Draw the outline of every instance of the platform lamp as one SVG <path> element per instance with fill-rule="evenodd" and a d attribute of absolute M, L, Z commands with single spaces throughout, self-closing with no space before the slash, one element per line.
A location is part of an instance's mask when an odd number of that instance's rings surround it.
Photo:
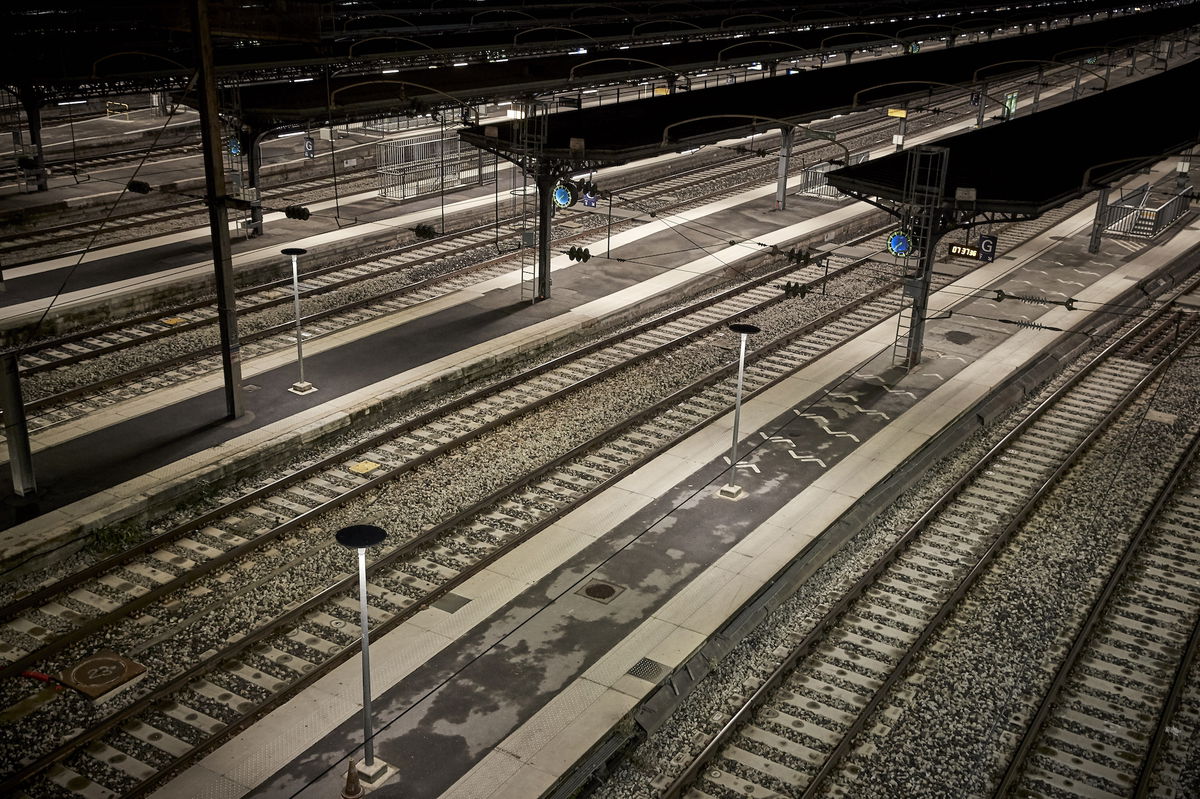
<path fill-rule="evenodd" d="M 728 498 L 737 498 L 741 493 L 741 489 L 735 484 L 739 433 L 741 405 L 747 344 L 749 335 L 760 333 L 762 329 L 752 324 L 740 322 L 734 322 L 728 326 L 731 331 L 740 336 L 740 347 L 738 375 L 735 402 L 735 407 L 730 457 L 729 480 L 720 490 L 721 495 Z"/>
<path fill-rule="evenodd" d="M 288 391 L 300 395 L 305 395 L 317 391 L 317 388 L 305 380 L 304 374 L 302 340 L 300 301 L 298 274 L 298 257 L 307 254 L 307 250 L 300 248 L 284 248 L 281 253 L 291 257 L 294 298 L 294 308 L 296 332 L 296 342 L 299 371 L 299 380 L 291 385 Z"/>
<path fill-rule="evenodd" d="M 338 543 L 345 548 L 357 550 L 358 562 L 360 607 L 361 651 L 363 682 L 362 698 L 364 737 L 364 761 L 360 771 L 367 780 L 374 780 L 386 766 L 381 762 L 377 765 L 374 756 L 372 724 L 369 649 L 369 627 L 366 575 L 366 549 L 380 544 L 386 539 L 386 532 L 381 528 L 371 525 L 353 525 L 338 530 L 335 536 Z"/>

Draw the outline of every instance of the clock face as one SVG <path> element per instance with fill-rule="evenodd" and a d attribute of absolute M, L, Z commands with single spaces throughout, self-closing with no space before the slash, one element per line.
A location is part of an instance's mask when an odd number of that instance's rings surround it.
<path fill-rule="evenodd" d="M 553 190 L 553 201 L 558 207 L 565 208 L 571 206 L 574 202 L 574 196 L 568 187 L 560 185 Z"/>
<path fill-rule="evenodd" d="M 911 241 L 907 234 L 901 231 L 897 231 L 890 236 L 887 244 L 889 252 L 895 255 L 905 257 L 911 253 L 912 246 Z"/>

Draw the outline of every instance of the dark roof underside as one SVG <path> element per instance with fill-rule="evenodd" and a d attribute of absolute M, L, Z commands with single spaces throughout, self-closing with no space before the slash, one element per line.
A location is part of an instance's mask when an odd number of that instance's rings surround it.
<path fill-rule="evenodd" d="M 964 133 L 936 142 L 936 146 L 949 148 L 946 205 L 954 205 L 955 188 L 976 188 L 975 210 L 1035 216 L 1195 144 L 1200 130 L 1200 110 L 1194 101 L 1200 80 L 1200 61 L 1191 63 L 1111 91 L 988 128 Z M 907 154 L 897 153 L 880 159 L 827 173 L 830 184 L 842 191 L 894 201 L 902 200 Z"/>
<path fill-rule="evenodd" d="M 445 106 L 448 99 L 471 103 L 498 97 L 508 99 L 517 94 L 591 86 L 713 67 L 717 63 L 732 65 L 792 58 L 819 51 L 824 40 L 828 49 L 847 47 L 891 47 L 897 43 L 890 37 L 931 38 L 950 33 L 949 22 L 966 30 L 998 26 L 1001 18 L 1013 24 L 1032 18 L 1044 19 L 1062 13 L 1056 6 L 1052 9 L 1024 8 L 978 15 L 981 21 L 975 24 L 972 13 L 919 23 L 904 18 L 864 26 L 791 32 L 772 35 L 757 33 L 738 39 L 697 40 L 665 45 L 619 47 L 590 45 L 585 55 L 550 55 L 490 63 L 472 62 L 460 67 L 405 69 L 388 74 L 335 76 L 327 88 L 325 80 L 298 84 L 282 83 L 243 86 L 240 98 L 241 119 L 259 129 L 330 119 L 337 121 L 404 112 L 415 97 L 422 107 Z M 1083 2 L 1069 7 L 1071 11 L 1082 11 Z M 575 68 L 575 81 L 568 80 Z"/>
<path fill-rule="evenodd" d="M 670 140 L 664 143 L 664 130 L 675 123 L 710 114 L 751 114 L 801 124 L 845 112 L 895 103 L 906 97 L 925 98 L 927 87 L 914 83 L 864 92 L 855 106 L 855 92 L 891 82 L 931 80 L 967 86 L 978 68 L 1016 59 L 1050 59 L 1061 53 L 1091 47 L 1102 53 L 1106 44 L 1136 36 L 1150 37 L 1198 23 L 1195 5 L 971 45 L 885 59 L 863 59 L 846 66 L 812 71 L 686 93 L 551 115 L 547 118 L 544 156 L 569 162 L 578 160 L 570 146 L 572 137 L 584 139 L 583 158 L 593 164 L 616 164 L 746 135 L 754 128 L 745 120 L 718 118 L 677 125 L 669 130 Z M 519 127 L 509 121 L 495 126 L 497 135 L 489 138 L 481 126 L 464 129 L 460 135 L 470 143 L 507 153 L 519 151 Z M 990 75 L 1032 70 L 1035 65 L 1025 64 L 989 71 Z M 760 123 L 756 128 L 771 127 L 770 123 Z"/>

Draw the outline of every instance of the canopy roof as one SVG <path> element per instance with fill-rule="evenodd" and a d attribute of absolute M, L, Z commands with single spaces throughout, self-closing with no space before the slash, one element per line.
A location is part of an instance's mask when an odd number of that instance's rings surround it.
<path fill-rule="evenodd" d="M 1198 24 L 1194 5 L 1126 16 L 995 41 L 885 59 L 865 59 L 848 65 L 612 105 L 548 115 L 540 156 L 569 165 L 588 166 L 611 165 L 718 142 L 783 124 L 802 124 L 861 109 L 923 100 L 930 92 L 952 84 L 966 88 L 977 80 L 1033 70 L 1039 61 L 1104 53 L 1117 43 L 1129 43 L 1138 38 L 1147 39 Z M 459 133 L 464 140 L 514 159 L 522 153 L 522 125 L 510 120 L 496 125 L 468 127 Z M 1187 104 L 1183 93 L 1174 111 Z"/>
<path fill-rule="evenodd" d="M 1200 82 L 1200 62 L 1194 62 L 1113 90 L 994 126 L 957 135 L 935 143 L 948 151 L 945 207 L 966 206 L 978 213 L 992 212 L 1034 217 L 1196 144 L 1200 135 L 1200 108 L 1190 100 Z M 843 192 L 900 203 L 903 199 L 907 157 L 903 152 L 827 173 L 829 183 Z M 956 189 L 974 189 L 976 199 L 970 203 L 955 201 Z"/>

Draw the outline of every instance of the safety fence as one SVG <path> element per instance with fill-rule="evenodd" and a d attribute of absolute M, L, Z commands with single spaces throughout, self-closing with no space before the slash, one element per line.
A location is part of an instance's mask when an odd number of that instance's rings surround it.
<path fill-rule="evenodd" d="M 1104 230 L 1107 235 L 1144 239 L 1154 238 L 1188 211 L 1194 190 L 1192 186 L 1187 186 L 1157 205 L 1151 205 L 1156 200 L 1151 196 L 1150 185 L 1146 184 L 1121 195 L 1116 201 L 1109 204 L 1104 211 Z"/>
<path fill-rule="evenodd" d="M 845 195 L 828 184 L 827 173 L 844 165 L 830 162 L 821 162 L 804 168 L 799 190 L 799 194 L 830 198 L 841 198 Z M 869 151 L 850 155 L 850 165 L 859 164 L 869 159 Z"/>
<path fill-rule="evenodd" d="M 482 184 L 493 179 L 497 156 L 462 142 L 454 131 L 436 131 L 399 140 L 381 142 L 377 143 L 379 186 L 380 196 L 391 199 L 404 199 L 431 194 L 466 185 Z"/>

